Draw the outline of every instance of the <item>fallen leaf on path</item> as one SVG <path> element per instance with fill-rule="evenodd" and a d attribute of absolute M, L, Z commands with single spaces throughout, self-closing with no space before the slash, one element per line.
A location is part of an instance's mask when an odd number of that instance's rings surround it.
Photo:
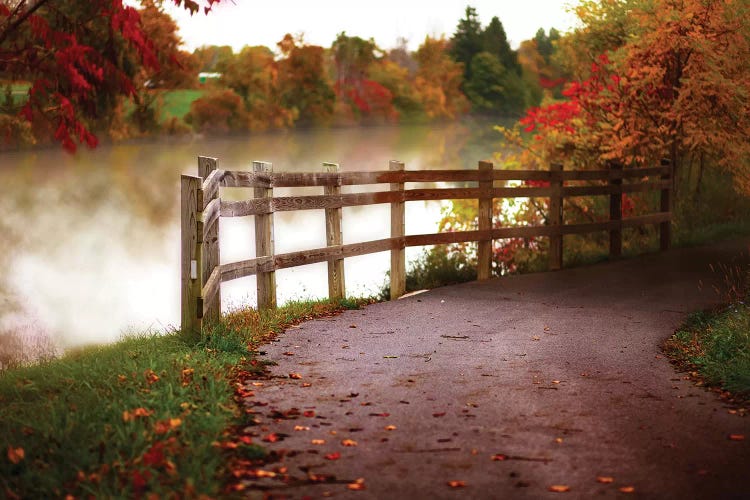
<path fill-rule="evenodd" d="M 635 492 L 635 488 L 632 486 L 624 486 L 619 488 L 619 491 L 625 493 L 631 493 Z"/>
<path fill-rule="evenodd" d="M 548 487 L 548 491 L 555 492 L 566 492 L 570 491 L 570 487 L 566 485 L 552 485 Z"/>
<path fill-rule="evenodd" d="M 22 447 L 16 448 L 11 447 L 13 446 L 8 446 L 7 452 L 7 456 L 11 463 L 16 464 L 20 463 L 25 457 L 25 452 Z"/>
<path fill-rule="evenodd" d="M 341 456 L 342 455 L 338 452 L 333 452 L 335 453 L 326 454 L 324 457 L 325 459 L 330 460 L 338 460 Z"/>
<path fill-rule="evenodd" d="M 382 357 L 385 359 L 396 359 L 399 357 L 397 356 L 387 355 Z"/>
<path fill-rule="evenodd" d="M 294 356 L 294 353 L 289 351 L 285 352 L 284 351 L 283 355 L 288 356 Z"/>
<path fill-rule="evenodd" d="M 303 416 L 309 418 L 311 418 L 315 416 L 315 411 L 311 410 L 307 410 L 303 412 Z"/>
<path fill-rule="evenodd" d="M 540 337 L 538 336 L 533 336 L 532 339 L 532 341 L 539 341 L 540 339 Z"/>
<path fill-rule="evenodd" d="M 295 425 L 294 427 L 294 431 L 306 431 L 310 430 L 310 427 L 298 425 Z"/>
<path fill-rule="evenodd" d="M 550 383 L 555 384 L 560 384 L 560 380 L 552 380 L 552 382 Z"/>
<path fill-rule="evenodd" d="M 356 328 L 358 327 L 354 324 L 353 324 L 348 327 L 350 328 Z"/>
<path fill-rule="evenodd" d="M 466 487 L 466 481 L 453 480 L 446 483 L 452 488 L 461 488 Z"/>
<path fill-rule="evenodd" d="M 364 478 L 359 478 L 354 481 L 354 482 L 347 484 L 347 488 L 350 490 L 363 490 L 365 489 Z"/>
<path fill-rule="evenodd" d="M 310 383 L 303 383 L 302 386 L 304 388 L 311 387 L 312 384 Z"/>
<path fill-rule="evenodd" d="M 311 444 L 316 445 L 321 445 L 325 444 L 325 440 L 321 439 L 313 439 L 312 441 L 311 439 Z"/>
<path fill-rule="evenodd" d="M 263 386 L 265 384 L 261 382 L 252 382 L 251 385 L 257 387 Z"/>
<path fill-rule="evenodd" d="M 370 413 L 369 416 L 378 417 L 389 417 L 390 415 L 389 413 L 385 412 L 381 413 Z"/>
<path fill-rule="evenodd" d="M 508 456 L 503 454 L 496 454 L 491 456 L 491 460 L 496 461 L 504 461 L 508 459 Z"/>
<path fill-rule="evenodd" d="M 300 379 L 303 377 L 298 373 L 289 373 L 289 378 L 294 379 Z"/>
<path fill-rule="evenodd" d="M 345 439 L 341 441 L 341 443 L 342 445 L 348 447 L 353 447 L 357 446 L 358 443 L 356 441 L 349 439 Z"/>
<path fill-rule="evenodd" d="M 614 478 L 613 477 L 605 476 L 598 476 L 596 479 L 597 482 L 604 484 L 606 484 L 614 482 Z"/>
<path fill-rule="evenodd" d="M 745 439 L 745 435 L 743 434 L 730 434 L 728 437 L 729 440 L 737 441 L 741 441 Z"/>
<path fill-rule="evenodd" d="M 396 430 L 398 428 L 394 425 L 389 425 L 385 427 L 385 430 L 390 431 Z"/>
<path fill-rule="evenodd" d="M 279 440 L 279 436 L 275 433 L 271 433 L 263 437 L 262 440 L 266 442 L 272 442 L 270 443 L 276 442 Z"/>
<path fill-rule="evenodd" d="M 433 413 L 433 415 L 432 416 L 436 418 L 440 417 L 445 416 L 446 413 L 444 412 L 440 412 L 438 413 Z"/>
<path fill-rule="evenodd" d="M 563 438 L 558 437 L 554 439 L 555 443 L 560 444 L 563 442 Z"/>
<path fill-rule="evenodd" d="M 253 472 L 253 475 L 258 478 L 272 478 L 276 477 L 276 473 L 272 471 L 267 471 L 262 469 L 258 469 Z"/>

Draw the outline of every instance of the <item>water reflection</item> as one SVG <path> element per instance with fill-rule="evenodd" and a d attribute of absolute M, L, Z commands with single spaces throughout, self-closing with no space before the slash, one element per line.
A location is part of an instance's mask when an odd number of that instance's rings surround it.
<path fill-rule="evenodd" d="M 221 168 L 248 169 L 253 160 L 272 161 L 277 171 L 320 171 L 322 161 L 339 162 L 344 170 L 385 170 L 390 159 L 400 159 L 411 169 L 442 168 L 475 168 L 478 159 L 491 157 L 497 135 L 487 135 L 488 124 L 449 124 L 438 126 L 391 127 L 298 131 L 241 138 L 105 146 L 71 156 L 54 149 L 0 154 L 0 178 L 5 189 L 0 201 L 2 238 L 0 263 L 6 271 L 0 298 L 3 302 L 0 331 L 19 330 L 48 334 L 61 346 L 114 341 L 127 329 L 166 328 L 179 323 L 179 174 L 196 174 L 197 154 L 219 157 Z M 325 246 L 323 211 L 277 213 L 275 241 L 278 253 Z M 388 206 L 344 208 L 344 243 L 387 237 L 389 228 Z M 327 293 L 324 263 L 277 272 L 279 299 L 322 297 Z M 371 293 L 382 285 L 389 261 L 386 253 L 347 259 L 345 266 L 348 293 Z M 254 257 L 252 219 L 222 219 L 222 263 Z M 433 232 L 440 204 L 408 203 L 407 208 L 407 233 Z M 254 277 L 223 284 L 224 308 L 255 300 Z M 419 253 L 419 249 L 411 249 L 407 256 Z"/>

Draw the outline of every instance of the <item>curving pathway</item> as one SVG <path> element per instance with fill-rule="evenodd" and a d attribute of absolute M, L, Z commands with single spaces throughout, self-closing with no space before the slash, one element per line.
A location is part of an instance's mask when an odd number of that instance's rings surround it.
<path fill-rule="evenodd" d="M 711 284 L 722 278 L 708 266 L 747 259 L 748 240 L 684 249 L 562 271 L 509 277 L 442 288 L 298 326 L 267 346 L 266 359 L 279 363 L 271 369 L 272 377 L 249 387 L 256 395 L 246 403 L 259 416 L 258 439 L 274 432 L 279 441 L 262 443 L 284 457 L 265 469 L 286 472 L 287 478 L 259 478 L 246 482 L 248 496 L 270 493 L 292 498 L 333 496 L 337 498 L 554 498 L 560 494 L 567 498 L 750 498 L 750 418 L 732 414 L 716 394 L 696 386 L 677 372 L 661 354 L 659 345 L 692 311 L 715 304 L 719 299 Z M 570 488 L 564 494 L 548 491 L 554 485 Z M 727 439 L 730 434 L 746 434 L 744 442 Z M 608 484 L 596 478 L 612 478 Z"/>

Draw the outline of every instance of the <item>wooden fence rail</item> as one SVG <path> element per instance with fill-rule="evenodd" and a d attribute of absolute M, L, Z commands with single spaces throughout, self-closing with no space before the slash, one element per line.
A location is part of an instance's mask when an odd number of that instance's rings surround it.
<path fill-rule="evenodd" d="M 402 162 L 391 161 L 388 170 L 372 172 L 341 172 L 337 163 L 324 163 L 322 172 L 293 173 L 273 172 L 271 163 L 253 162 L 252 172 L 219 169 L 215 158 L 198 157 L 199 177 L 183 175 L 181 181 L 182 331 L 199 332 L 204 321 L 217 321 L 220 311 L 222 282 L 252 275 L 257 275 L 258 308 L 267 308 L 276 306 L 275 270 L 322 262 L 328 262 L 329 297 L 345 296 L 344 258 L 384 251 L 391 251 L 391 298 L 405 294 L 405 247 L 478 241 L 478 280 L 491 277 L 493 239 L 550 237 L 550 269 L 561 269 L 564 235 L 608 231 L 611 258 L 622 255 L 622 228 L 654 224 L 659 228 L 661 250 L 670 246 L 672 169 L 666 160 L 658 167 L 627 169 L 612 163 L 606 170 L 564 171 L 560 165 L 552 165 L 549 171 L 525 170 L 495 170 L 492 162 L 480 161 L 478 170 L 433 170 L 407 171 Z M 405 235 L 405 202 L 414 201 L 478 199 L 478 230 L 414 235 Z M 276 211 L 324 209 L 326 224 L 326 247 L 282 254 L 274 253 L 273 215 Z M 342 207 L 390 203 L 391 237 L 379 240 L 342 244 Z M 493 228 L 493 199 L 520 197 L 549 197 L 548 225 Z M 255 219 L 256 258 L 230 263 L 221 263 L 219 252 L 220 218 L 252 215 Z M 565 225 L 563 218 L 563 199 L 577 196 L 609 196 L 609 221 Z M 622 193 L 660 191 L 660 211 L 635 217 L 622 218 Z M 324 188 L 321 195 L 275 197 L 272 190 L 277 187 L 317 187 Z M 254 198 L 240 201 L 221 200 L 221 188 L 253 188 Z M 476 183 L 476 187 L 420 188 L 407 189 L 406 184 L 426 182 Z M 379 192 L 342 193 L 341 186 L 377 185 L 384 185 Z M 538 186 L 494 186 L 495 181 L 537 181 Z M 568 181 L 601 181 L 607 184 L 566 186 Z"/>

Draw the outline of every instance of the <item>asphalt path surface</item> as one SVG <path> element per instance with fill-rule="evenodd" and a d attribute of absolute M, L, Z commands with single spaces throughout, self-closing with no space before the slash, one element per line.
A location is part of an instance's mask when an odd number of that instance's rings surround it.
<path fill-rule="evenodd" d="M 659 348 L 690 312 L 717 305 L 723 276 L 719 266 L 748 264 L 748 240 L 697 248 L 683 249 L 555 272 L 514 276 L 442 288 L 299 325 L 264 347 L 266 359 L 278 363 L 270 369 L 270 378 L 250 386 L 256 395 L 247 404 L 259 416 L 259 438 L 274 434 L 278 441 L 262 443 L 282 458 L 265 469 L 286 473 L 286 483 L 275 477 L 246 481 L 248 497 L 270 494 L 290 498 L 543 498 L 750 498 L 750 419 L 674 369 Z M 729 435 L 746 435 L 746 440 L 729 439 Z"/>

